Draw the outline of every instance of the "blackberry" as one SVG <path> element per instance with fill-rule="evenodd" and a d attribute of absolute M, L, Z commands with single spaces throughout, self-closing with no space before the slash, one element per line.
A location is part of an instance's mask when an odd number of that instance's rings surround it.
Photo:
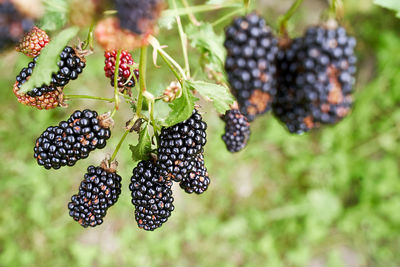
<path fill-rule="evenodd" d="M 180 187 L 185 190 L 186 193 L 193 194 L 191 193 L 201 194 L 205 192 L 207 190 L 210 183 L 209 175 L 208 174 L 207 169 L 205 166 L 203 154 L 199 154 L 196 159 L 195 161 L 195 165 L 193 168 L 186 177 L 182 178 L 184 179 L 180 182 Z"/>
<path fill-rule="evenodd" d="M 129 187 L 131 191 L 132 203 L 135 207 L 135 218 L 139 227 L 148 231 L 153 231 L 167 221 L 174 209 L 171 185 L 173 184 L 169 181 L 164 181 L 160 179 L 158 167 L 151 161 L 142 161 L 138 163 L 137 167 L 133 169 L 133 175 Z"/>
<path fill-rule="evenodd" d="M 116 0 L 117 17 L 119 18 L 121 28 L 129 30 L 134 33 L 139 35 L 152 32 L 158 18 L 161 14 L 161 12 L 164 6 L 164 0 Z"/>
<path fill-rule="evenodd" d="M 247 144 L 248 140 L 250 136 L 250 125 L 246 117 L 237 109 L 231 109 L 233 110 L 228 110 L 222 118 L 225 122 L 225 133 L 222 138 L 226 145 L 228 151 L 233 152 L 237 152 L 243 149 Z"/>
<path fill-rule="evenodd" d="M 192 115 L 189 119 L 170 127 L 161 129 L 160 140 L 160 145 L 158 149 L 158 165 L 163 175 L 165 175 L 168 179 L 172 179 L 177 182 L 180 182 L 185 175 L 191 170 L 194 165 L 194 160 L 197 155 L 202 152 L 203 148 L 206 143 L 206 132 L 207 124 L 203 121 L 201 116 L 196 109 L 194 109 Z"/>
<path fill-rule="evenodd" d="M 134 74 L 133 74 L 131 78 L 131 68 L 135 63 L 129 51 L 123 50 L 120 57 L 120 63 L 118 73 L 118 88 L 129 87 L 135 87 L 135 77 L 138 82 L 139 78 L 139 69 L 133 69 Z M 117 51 L 115 50 L 110 50 L 104 52 L 105 60 L 105 65 L 104 69 L 106 77 L 110 78 L 111 86 L 114 86 L 114 77 L 116 61 Z"/>
<path fill-rule="evenodd" d="M 47 169 L 58 169 L 63 166 L 73 166 L 77 161 L 88 157 L 90 152 L 96 149 L 103 149 L 106 145 L 106 141 L 110 138 L 111 132 L 107 123 L 111 120 L 103 116 L 98 116 L 97 112 L 86 109 L 82 111 L 76 110 L 67 121 L 61 121 L 58 126 L 51 126 L 46 129 L 36 141 L 34 149 L 34 156 L 40 166 L 43 166 Z"/>
<path fill-rule="evenodd" d="M 2 50 L 18 43 L 25 33 L 29 31 L 33 27 L 34 23 L 31 19 L 27 18 L 19 12 L 12 2 L 8 0 L 0 1 L 0 50 Z"/>
<path fill-rule="evenodd" d="M 30 32 L 26 34 L 21 42 L 17 45 L 16 50 L 19 52 L 21 52 L 30 57 L 34 57 L 39 55 L 41 50 L 50 42 L 49 38 L 45 31 L 41 30 L 40 28 L 34 27 L 33 28 Z"/>
<path fill-rule="evenodd" d="M 41 96 L 49 92 L 57 91 L 57 87 L 63 87 L 71 80 L 76 79 L 86 65 L 84 60 L 77 56 L 73 48 L 66 46 L 60 55 L 60 61 L 57 63 L 60 69 L 57 73 L 52 75 L 51 82 L 47 85 L 43 85 L 39 88 L 33 88 L 31 91 L 27 92 L 27 96 L 34 97 Z M 19 88 L 29 79 L 36 65 L 37 60 L 38 56 L 29 63 L 27 67 L 22 69 L 18 76 L 16 78 Z"/>
<path fill-rule="evenodd" d="M 289 47 L 281 50 L 278 57 L 279 79 L 280 88 L 274 104 L 274 114 L 287 126 L 289 131 L 293 133 L 303 133 L 322 124 L 333 124 L 341 120 L 350 112 L 352 104 L 352 90 L 355 79 L 354 75 L 356 71 L 355 64 L 357 60 L 354 51 L 356 40 L 348 36 L 345 29 L 341 27 L 320 26 L 308 28 L 303 38 L 295 39 Z"/>
<path fill-rule="evenodd" d="M 78 75 L 82 72 L 86 65 L 85 59 L 77 55 L 75 50 L 71 46 L 66 46 L 60 54 L 60 60 L 58 63 L 60 70 L 55 74 L 53 74 L 52 78 L 51 83 L 58 87 L 62 87 L 66 85 L 70 80 L 74 80 L 78 78 Z"/>
<path fill-rule="evenodd" d="M 103 219 L 106 215 L 108 209 L 116 203 L 121 192 L 121 177 L 114 171 L 106 169 L 102 167 L 89 166 L 83 180 L 80 185 L 79 189 L 79 193 L 72 196 L 68 206 L 70 216 L 81 225 L 84 227 L 94 227 L 103 223 Z"/>
<path fill-rule="evenodd" d="M 34 107 L 40 110 L 45 109 L 47 109 L 46 110 L 55 108 L 61 105 L 63 105 L 63 94 L 61 90 L 49 90 L 45 92 L 44 93 L 44 89 L 41 94 L 37 96 L 31 96 L 28 94 L 19 94 L 20 86 L 17 80 L 15 83 L 13 87 L 13 91 L 15 95 L 17 98 L 18 102 L 22 103 L 22 104 Z M 47 88 L 45 87 L 41 87 L 45 89 Z"/>
<path fill-rule="evenodd" d="M 276 93 L 276 70 L 275 61 L 278 48 L 276 39 L 268 26 L 266 26 L 265 21 L 255 13 L 242 17 L 237 18 L 225 30 L 226 39 L 224 45 L 227 50 L 227 57 L 225 63 L 225 68 L 232 91 L 238 102 L 241 113 L 247 117 L 249 121 L 253 121 L 257 115 L 263 114 L 269 110 L 273 99 Z"/>

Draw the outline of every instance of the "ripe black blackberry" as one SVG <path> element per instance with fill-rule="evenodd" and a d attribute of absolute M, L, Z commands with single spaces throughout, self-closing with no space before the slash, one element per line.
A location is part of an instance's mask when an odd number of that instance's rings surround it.
<path fill-rule="evenodd" d="M 25 33 L 29 31 L 34 25 L 33 21 L 20 13 L 11 1 L 7 0 L 2 0 L 4 1 L 0 1 L 0 51 L 4 49 L 14 45 L 18 43 Z"/>
<path fill-rule="evenodd" d="M 88 157 L 90 152 L 96 149 L 103 149 L 106 145 L 106 141 L 110 138 L 111 132 L 109 128 L 109 122 L 111 119 L 104 115 L 98 116 L 97 112 L 86 109 L 82 111 L 76 110 L 67 121 L 61 121 L 58 126 L 48 127 L 36 141 L 34 149 L 34 156 L 37 160 L 38 164 L 48 169 L 58 169 L 63 166 L 73 166 L 77 161 Z"/>
<path fill-rule="evenodd" d="M 193 194 L 191 193 L 201 194 L 205 192 L 207 190 L 210 183 L 209 175 L 208 174 L 206 166 L 205 168 L 204 158 L 203 154 L 199 154 L 196 159 L 195 161 L 195 165 L 188 175 L 184 177 L 180 183 L 180 187 L 185 190 L 186 193 Z"/>
<path fill-rule="evenodd" d="M 201 116 L 196 109 L 194 109 L 192 115 L 189 119 L 170 127 L 162 129 L 160 136 L 160 145 L 158 149 L 158 159 L 157 163 L 163 175 L 179 183 L 185 175 L 191 170 L 194 165 L 194 160 L 197 155 L 202 152 L 203 148 L 206 143 L 206 134 L 207 124 L 203 121 Z"/>
<path fill-rule="evenodd" d="M 117 17 L 119 18 L 121 28 L 127 29 L 134 33 L 138 34 L 142 34 L 152 32 L 157 19 L 158 19 L 164 6 L 164 0 L 116 0 Z"/>
<path fill-rule="evenodd" d="M 352 104 L 352 90 L 355 80 L 354 75 L 356 71 L 356 57 L 354 53 L 356 42 L 354 38 L 348 36 L 344 28 L 328 25 L 308 28 L 303 38 L 295 39 L 290 47 L 280 52 L 278 63 L 280 84 L 279 93 L 275 100 L 274 107 L 274 112 L 277 117 L 286 124 L 290 132 L 297 133 L 305 132 L 322 124 L 333 124 L 339 121 L 350 112 Z"/>
<path fill-rule="evenodd" d="M 224 116 L 222 116 L 222 120 L 224 120 L 225 124 L 225 132 L 222 138 L 226 145 L 228 151 L 233 152 L 237 152 L 243 149 L 247 144 L 248 140 L 250 136 L 250 125 L 246 117 L 237 109 L 231 109 L 226 112 Z"/>
<path fill-rule="evenodd" d="M 57 63 L 60 69 L 57 73 L 52 75 L 52 79 L 49 85 L 43 85 L 39 88 L 34 88 L 30 91 L 26 94 L 33 97 L 41 96 L 49 92 L 57 90 L 57 87 L 63 87 L 71 80 L 75 80 L 82 71 L 85 66 L 85 60 L 76 55 L 75 50 L 68 46 L 63 49 L 60 55 L 60 61 Z M 34 68 L 35 68 L 38 57 L 35 57 L 28 65 L 28 67 L 22 69 L 18 76 L 16 78 L 19 88 L 27 81 L 32 74 Z"/>
<path fill-rule="evenodd" d="M 276 93 L 276 81 L 275 77 L 276 73 L 275 59 L 278 50 L 277 41 L 270 28 L 266 25 L 264 19 L 253 13 L 243 17 L 236 18 L 227 28 L 225 32 L 226 38 L 224 45 L 227 50 L 227 57 L 225 63 L 225 68 L 232 91 L 238 102 L 241 113 L 245 115 L 249 121 L 253 121 L 257 115 L 263 114 L 270 109 L 272 100 Z"/>
<path fill-rule="evenodd" d="M 68 205 L 69 211 L 69 215 L 76 221 L 85 228 L 89 226 L 94 227 L 103 223 L 103 219 L 106 215 L 108 208 L 114 205 L 117 201 L 121 192 L 121 177 L 113 170 L 100 167 L 89 166 L 83 180 L 80 185 L 78 194 L 73 195 Z"/>
<path fill-rule="evenodd" d="M 171 185 L 172 185 L 171 181 L 166 181 L 162 179 L 159 174 L 159 170 L 156 164 L 149 160 L 150 161 L 142 161 L 138 163 L 137 167 L 133 169 L 133 175 L 129 187 L 131 191 L 132 203 L 135 207 L 135 218 L 139 227 L 148 231 L 153 231 L 167 221 L 174 209 Z"/>

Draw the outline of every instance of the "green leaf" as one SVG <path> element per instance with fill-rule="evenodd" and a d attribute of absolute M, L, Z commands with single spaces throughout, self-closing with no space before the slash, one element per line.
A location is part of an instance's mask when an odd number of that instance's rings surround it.
<path fill-rule="evenodd" d="M 136 146 L 130 145 L 130 149 L 132 152 L 132 157 L 133 161 L 136 161 L 147 160 L 150 158 L 151 148 L 151 139 L 150 135 L 148 131 L 148 124 L 146 124 L 146 125 L 141 131 L 139 135 L 139 140 L 137 145 Z"/>
<path fill-rule="evenodd" d="M 166 118 L 164 126 L 168 127 L 174 125 L 187 119 L 191 116 L 193 111 L 195 102 L 198 99 L 193 96 L 193 95 L 189 88 L 190 87 L 187 81 L 184 81 L 182 88 L 182 96 L 176 99 L 169 105 L 172 110 L 170 112 L 167 118 Z"/>
<path fill-rule="evenodd" d="M 203 97 L 207 99 L 211 99 L 217 111 L 223 115 L 226 111 L 230 109 L 230 105 L 235 101 L 234 98 L 226 87 L 216 84 L 203 81 L 187 81 L 191 88 L 199 92 Z"/>
<path fill-rule="evenodd" d="M 222 35 L 217 35 L 214 31 L 212 25 L 208 23 L 203 23 L 198 27 L 191 24 L 187 27 L 185 31 L 188 37 L 191 41 L 191 45 L 198 50 L 204 56 L 205 56 L 209 63 L 210 63 L 218 67 L 214 70 L 219 72 L 223 72 L 223 66 L 226 54 L 226 51 L 223 46 L 224 39 Z"/>
<path fill-rule="evenodd" d="M 400 17 L 400 1 L 398 0 L 374 0 L 374 4 L 382 6 L 382 7 L 390 9 L 395 11 L 396 13 L 397 11 L 396 15 L 399 19 Z"/>
<path fill-rule="evenodd" d="M 59 29 L 60 29 L 66 24 L 68 17 L 68 1 L 66 0 L 43 0 L 42 2 L 44 6 L 45 9 L 45 13 L 40 22 L 40 28 L 46 31 L 53 31 Z"/>
<path fill-rule="evenodd" d="M 57 64 L 60 58 L 60 54 L 65 47 L 68 42 L 78 33 L 78 27 L 72 27 L 74 28 L 69 28 L 62 31 L 56 36 L 52 40 L 47 46 L 43 48 L 37 62 L 32 74 L 29 80 L 21 86 L 20 92 L 25 93 L 33 89 L 33 88 L 42 86 L 44 84 L 48 85 L 51 79 L 52 74 L 58 72 L 59 68 Z"/>

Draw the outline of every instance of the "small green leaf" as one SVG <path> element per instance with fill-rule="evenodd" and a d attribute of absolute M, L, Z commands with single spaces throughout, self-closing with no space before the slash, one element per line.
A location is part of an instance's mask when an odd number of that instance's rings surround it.
<path fill-rule="evenodd" d="M 189 85 L 187 81 L 186 80 L 183 84 L 182 89 L 182 96 L 176 99 L 169 105 L 172 110 L 170 112 L 168 116 L 165 121 L 165 126 L 169 127 L 170 126 L 174 125 L 187 119 L 190 117 L 193 111 L 195 102 L 197 100 L 189 89 Z"/>
<path fill-rule="evenodd" d="M 132 152 L 132 157 L 133 161 L 136 161 L 147 160 L 150 158 L 151 148 L 151 139 L 150 135 L 148 131 L 148 124 L 146 124 L 146 125 L 141 131 L 139 135 L 139 140 L 137 145 L 136 146 L 130 145 L 130 149 Z"/>
<path fill-rule="evenodd" d="M 400 1 L 398 0 L 374 0 L 374 4 L 382 6 L 382 7 L 390 9 L 395 11 L 396 13 L 397 11 L 396 15 L 399 19 L 400 17 Z"/>
<path fill-rule="evenodd" d="M 187 81 L 191 88 L 197 91 L 204 97 L 209 100 L 212 100 L 214 106 L 219 113 L 223 114 L 230 109 L 230 105 L 235 101 L 234 98 L 226 87 L 216 84 L 203 81 Z"/>
<path fill-rule="evenodd" d="M 67 21 L 68 17 L 68 1 L 66 0 L 43 0 L 42 2 L 45 9 L 45 13 L 40 22 L 40 28 L 46 31 L 53 31 L 59 29 L 60 29 L 64 26 Z"/>
<path fill-rule="evenodd" d="M 223 63 L 225 59 L 226 51 L 223 46 L 223 42 L 224 40 L 223 36 L 217 35 L 214 31 L 212 25 L 208 23 L 203 23 L 198 27 L 191 24 L 187 27 L 185 32 L 190 40 L 191 40 L 191 44 L 194 48 L 198 49 L 200 53 L 206 57 L 209 62 L 220 67 L 219 68 L 214 70 L 222 73 L 223 69 Z"/>
<path fill-rule="evenodd" d="M 43 48 L 37 62 L 32 74 L 29 80 L 21 86 L 20 92 L 25 93 L 33 89 L 33 88 L 42 86 L 44 84 L 48 85 L 51 79 L 52 74 L 58 72 L 59 68 L 57 64 L 60 58 L 60 54 L 65 47 L 68 42 L 78 33 L 78 27 L 72 27 L 74 28 L 69 28 L 62 31 L 56 36 L 52 40 L 47 46 Z"/>

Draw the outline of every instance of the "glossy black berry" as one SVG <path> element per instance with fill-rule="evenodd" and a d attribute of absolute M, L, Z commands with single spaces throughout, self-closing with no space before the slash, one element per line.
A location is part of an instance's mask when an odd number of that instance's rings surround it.
<path fill-rule="evenodd" d="M 195 165 L 192 169 L 187 176 L 185 176 L 179 184 L 181 188 L 185 190 L 186 193 L 193 194 L 191 193 L 201 194 L 205 192 L 207 190 L 210 183 L 209 175 L 208 174 L 207 169 L 205 166 L 203 154 L 199 154 L 195 160 Z"/>
<path fill-rule="evenodd" d="M 129 186 L 131 193 L 132 203 L 135 207 L 135 218 L 139 227 L 148 231 L 152 231 L 162 226 L 162 224 L 166 222 L 174 209 L 171 185 L 172 185 L 171 181 L 164 181 L 159 175 L 158 166 L 151 161 L 142 161 L 138 163 L 137 167 L 133 169 L 133 175 L 131 178 L 131 182 Z"/>
<path fill-rule="evenodd" d="M 276 69 L 275 62 L 278 49 L 277 45 L 277 41 L 270 29 L 265 23 L 264 19 L 260 17 L 257 14 L 253 13 L 243 17 L 236 18 L 225 30 L 226 39 L 224 45 L 227 50 L 227 57 L 225 63 L 225 68 L 232 91 L 238 102 L 240 111 L 251 121 L 258 115 L 262 114 L 269 110 L 271 106 L 272 100 L 276 93 Z"/>
<path fill-rule="evenodd" d="M 201 116 L 195 108 L 192 115 L 189 119 L 170 127 L 162 129 L 160 136 L 160 145 L 158 149 L 158 159 L 157 163 L 161 171 L 167 178 L 179 182 L 190 171 L 194 164 L 194 160 L 197 155 L 202 152 L 203 148 L 206 143 L 206 132 L 207 124 L 203 121 Z"/>
<path fill-rule="evenodd" d="M 222 118 L 225 123 L 225 132 L 222 138 L 226 145 L 228 151 L 233 152 L 237 152 L 243 149 L 247 144 L 248 140 L 250 136 L 250 125 L 247 119 L 244 115 L 240 113 L 240 111 L 236 109 L 233 109 L 226 112 Z"/>
<path fill-rule="evenodd" d="M 76 194 L 71 197 L 71 201 L 68 205 L 69 211 L 69 215 L 83 227 L 94 227 L 103 223 L 103 220 L 106 215 L 108 208 L 114 205 L 117 201 L 121 192 L 121 177 L 116 173 L 109 170 L 106 170 L 100 167 L 89 166 L 83 180 L 80 185 L 78 194 Z"/>
<path fill-rule="evenodd" d="M 303 133 L 322 124 L 333 124 L 341 120 L 350 112 L 352 104 L 352 91 L 355 80 L 356 64 L 356 57 L 354 53 L 356 42 L 354 38 L 348 36 L 345 29 L 341 27 L 330 28 L 320 26 L 309 28 L 303 37 L 294 40 L 278 52 L 278 66 L 279 92 L 273 103 L 275 116 L 285 123 L 289 131 L 293 133 Z"/>
<path fill-rule="evenodd" d="M 48 169 L 52 168 L 57 169 L 64 166 L 73 166 L 77 161 L 88 157 L 90 152 L 96 149 L 100 149 L 105 147 L 107 141 L 110 137 L 111 133 L 110 129 L 102 127 L 98 118 L 98 115 L 96 111 L 87 110 L 81 111 L 78 110 L 73 113 L 67 121 L 61 121 L 58 126 L 50 127 L 47 128 L 36 141 L 34 149 L 34 156 L 37 160 L 38 164 Z"/>

